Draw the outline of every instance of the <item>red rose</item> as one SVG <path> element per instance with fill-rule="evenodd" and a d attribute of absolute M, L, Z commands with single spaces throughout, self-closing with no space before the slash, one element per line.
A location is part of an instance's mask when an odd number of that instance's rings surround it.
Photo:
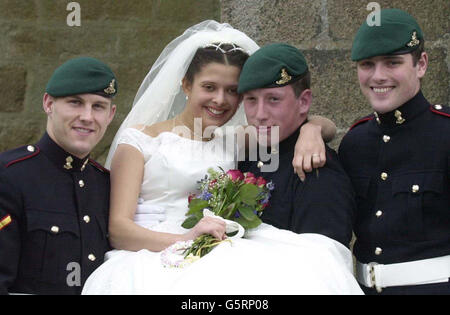
<path fill-rule="evenodd" d="M 257 179 L 254 177 L 246 177 L 244 180 L 245 183 L 248 184 L 256 184 Z"/>
<path fill-rule="evenodd" d="M 196 195 L 192 193 L 190 195 L 189 193 L 188 200 L 188 204 L 190 204 L 192 200 L 192 199 L 196 198 Z"/>
<path fill-rule="evenodd" d="M 266 185 L 267 183 L 267 181 L 262 177 L 258 177 L 256 181 L 256 185 L 260 187 L 262 187 Z"/>
<path fill-rule="evenodd" d="M 246 172 L 245 174 L 244 172 L 245 178 L 255 178 L 255 175 L 254 174 L 250 172 Z"/>
<path fill-rule="evenodd" d="M 244 178 L 244 176 L 241 171 L 237 170 L 229 170 L 227 173 L 227 174 L 232 181 L 243 180 Z"/>

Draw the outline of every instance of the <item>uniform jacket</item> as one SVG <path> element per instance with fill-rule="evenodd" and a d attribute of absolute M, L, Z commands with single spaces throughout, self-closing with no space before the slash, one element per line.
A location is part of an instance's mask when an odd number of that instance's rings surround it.
<path fill-rule="evenodd" d="M 424 97 L 420 91 L 415 97 L 394 111 L 381 115 L 370 115 L 355 125 L 342 140 L 339 151 L 339 155 L 343 165 L 350 176 L 357 195 L 357 206 L 355 232 L 357 238 L 354 251 L 357 259 L 363 263 L 377 262 L 384 264 L 397 263 L 450 255 L 450 109 L 443 106 L 432 106 Z"/>
<path fill-rule="evenodd" d="M 107 225 L 109 206 L 109 172 L 90 159 L 81 160 L 71 156 L 55 143 L 46 133 L 36 145 L 25 146 L 0 154 L 0 293 L 61 294 L 79 294 L 86 279 L 103 261 L 104 254 L 109 248 L 107 236 Z"/>

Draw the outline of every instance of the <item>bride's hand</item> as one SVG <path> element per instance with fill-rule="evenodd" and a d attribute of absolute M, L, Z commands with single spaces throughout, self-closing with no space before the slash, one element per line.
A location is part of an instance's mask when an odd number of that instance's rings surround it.
<path fill-rule="evenodd" d="M 311 172 L 315 168 L 323 167 L 326 162 L 326 151 L 324 142 L 321 135 L 321 127 L 311 124 L 307 125 L 305 124 L 302 128 L 297 142 L 295 146 L 295 151 L 294 158 L 292 162 L 295 171 L 303 182 L 306 176 L 304 172 Z"/>
<path fill-rule="evenodd" d="M 204 234 L 209 234 L 218 239 L 222 240 L 226 238 L 226 223 L 222 220 L 210 217 L 204 217 L 187 233 L 184 235 L 189 239 L 193 240 L 200 236 Z"/>

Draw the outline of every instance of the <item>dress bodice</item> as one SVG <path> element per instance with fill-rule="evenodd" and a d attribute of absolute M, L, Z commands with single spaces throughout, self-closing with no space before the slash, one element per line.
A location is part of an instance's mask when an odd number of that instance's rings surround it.
<path fill-rule="evenodd" d="M 145 205 L 150 205 L 160 209 L 160 213 L 165 213 L 166 220 L 179 222 L 184 220 L 188 207 L 188 195 L 197 192 L 197 181 L 205 177 L 208 169 L 222 167 L 225 171 L 235 167 L 234 152 L 225 146 L 224 136 L 217 136 L 207 142 L 188 139 L 170 132 L 163 132 L 156 137 L 152 137 L 134 128 L 127 128 L 122 134 L 118 144 L 130 144 L 144 155 L 144 171 L 140 197 Z M 141 215 L 138 210 L 137 215 Z"/>

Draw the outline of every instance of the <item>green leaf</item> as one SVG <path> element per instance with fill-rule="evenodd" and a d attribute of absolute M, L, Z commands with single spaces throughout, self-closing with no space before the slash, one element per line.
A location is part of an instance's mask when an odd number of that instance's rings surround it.
<path fill-rule="evenodd" d="M 246 220 L 251 221 L 255 219 L 255 217 L 257 217 L 255 213 L 254 213 L 252 208 L 246 206 L 242 206 L 238 209 L 240 213 Z"/>
<path fill-rule="evenodd" d="M 200 199 L 194 199 L 190 202 L 189 207 L 189 209 L 186 215 L 191 215 L 199 213 L 197 212 L 202 212 L 205 207 L 206 209 L 209 205 L 208 201 Z"/>
<path fill-rule="evenodd" d="M 245 184 L 241 187 L 240 194 L 240 199 L 245 203 L 251 206 L 255 205 L 257 202 L 257 198 L 259 191 L 258 187 L 252 184 Z"/>
<path fill-rule="evenodd" d="M 200 219 L 198 217 L 194 216 L 190 216 L 182 223 L 182 227 L 186 229 L 190 229 L 194 227 L 199 221 Z"/>
<path fill-rule="evenodd" d="M 227 206 L 227 207 L 223 212 L 221 215 L 223 218 L 228 219 L 233 215 L 235 211 L 234 210 L 236 206 L 236 204 L 234 203 L 232 203 Z"/>
<path fill-rule="evenodd" d="M 236 219 L 235 221 L 242 225 L 244 228 L 246 230 L 258 227 L 262 222 L 257 216 L 252 220 L 251 221 L 247 220 L 242 216 L 241 217 Z"/>

